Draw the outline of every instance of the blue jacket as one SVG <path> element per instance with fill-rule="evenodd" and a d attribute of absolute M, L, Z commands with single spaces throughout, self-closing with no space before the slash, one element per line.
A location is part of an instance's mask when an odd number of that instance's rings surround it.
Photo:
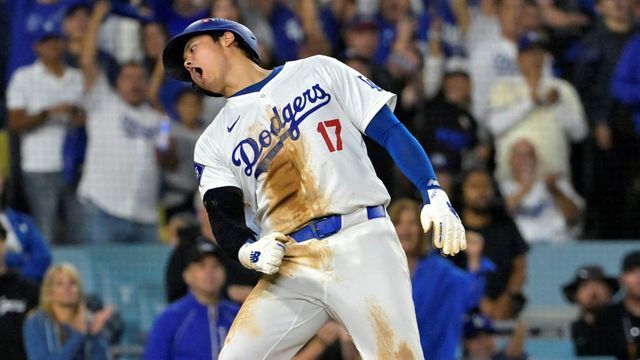
<path fill-rule="evenodd" d="M 7 253 L 5 259 L 7 267 L 15 270 L 21 274 L 21 276 L 39 283 L 43 277 L 52 260 L 50 250 L 45 240 L 31 217 L 25 214 L 7 208 L 4 210 L 13 231 L 18 239 L 22 248 L 21 253 L 11 252 Z"/>
<path fill-rule="evenodd" d="M 495 267 L 489 260 L 483 259 L 480 270 L 475 273 L 469 273 L 457 267 L 452 263 L 435 252 L 431 252 L 420 260 L 412 279 L 413 296 L 422 348 L 426 360 L 447 360 L 454 359 L 457 346 L 460 342 L 464 317 L 467 311 L 478 306 L 484 292 L 484 273 Z"/>
<path fill-rule="evenodd" d="M 187 295 L 171 304 L 156 320 L 149 335 L 145 349 L 144 358 L 148 360 L 182 359 L 187 360 L 209 360 L 216 359 L 239 308 L 238 304 L 222 299 L 216 306 L 214 311 L 210 311 L 209 307 L 200 304 L 192 294 L 188 293 Z"/>
<path fill-rule="evenodd" d="M 613 97 L 622 103 L 631 107 L 633 111 L 633 117 L 634 127 L 636 134 L 640 135 L 640 65 L 637 60 L 640 58 L 640 33 L 631 39 L 625 47 L 619 59 L 611 84 Z"/>
<path fill-rule="evenodd" d="M 23 328 L 23 336 L 28 360 L 108 360 L 108 340 L 105 333 L 101 333 L 95 336 L 87 335 L 80 333 L 65 325 L 57 325 L 47 314 L 40 310 L 38 310 L 25 321 Z M 66 338 L 64 342 L 60 339 Z"/>

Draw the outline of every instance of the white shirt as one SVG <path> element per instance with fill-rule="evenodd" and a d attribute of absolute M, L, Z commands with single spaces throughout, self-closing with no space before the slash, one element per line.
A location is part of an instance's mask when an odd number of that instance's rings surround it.
<path fill-rule="evenodd" d="M 114 216 L 141 223 L 157 223 L 158 167 L 156 162 L 155 143 L 158 133 L 162 115 L 146 104 L 135 107 L 125 102 L 107 83 L 102 75 L 86 96 L 84 105 L 87 112 L 87 131 L 89 140 L 84 170 L 78 191 L 81 198 L 89 200 L 104 211 Z"/>
<path fill-rule="evenodd" d="M 35 115 L 51 107 L 65 103 L 74 104 L 79 104 L 82 96 L 83 86 L 83 76 L 78 70 L 65 66 L 63 77 L 58 77 L 48 71 L 42 62 L 37 61 L 31 65 L 19 68 L 12 77 L 7 90 L 7 109 L 12 110 L 24 110 L 28 116 Z M 62 170 L 63 164 L 63 145 L 67 127 L 70 119 L 68 115 L 51 115 L 42 124 L 23 133 L 21 139 L 21 166 L 23 171 L 30 172 L 58 172 Z"/>
<path fill-rule="evenodd" d="M 210 189 L 226 186 L 232 186 L 242 189 L 245 204 L 254 214 L 254 221 L 263 234 L 275 231 L 291 233 L 312 219 L 334 214 L 345 214 L 365 206 L 387 204 L 390 199 L 388 192 L 378 178 L 368 157 L 362 135 L 373 116 L 385 105 L 395 107 L 395 95 L 380 89 L 354 70 L 334 59 L 323 56 L 315 56 L 306 59 L 286 63 L 281 71 L 259 91 L 229 98 L 225 106 L 199 139 L 195 151 L 196 171 L 200 178 L 200 192 L 203 196 Z"/>
<path fill-rule="evenodd" d="M 557 243 L 576 238 L 578 229 L 568 225 L 563 214 L 556 204 L 544 181 L 537 180 L 532 187 L 522 200 L 516 209 L 514 216 L 514 220 L 524 239 L 529 243 L 548 242 Z M 584 209 L 584 201 L 575 191 L 567 179 L 557 179 L 557 185 L 560 191 L 577 205 L 580 209 Z M 500 187 L 504 196 L 510 196 L 517 192 L 520 184 L 510 179 L 500 182 Z"/>
<path fill-rule="evenodd" d="M 552 89 L 556 89 L 559 94 L 559 100 L 555 105 L 544 107 L 535 106 L 531 98 L 529 87 L 522 76 L 515 76 L 503 79 L 494 86 L 490 94 L 490 108 L 487 125 L 495 139 L 496 155 L 496 178 L 504 179 L 509 177 L 508 162 L 510 150 L 514 143 L 521 139 L 528 139 L 534 146 L 539 159 L 538 171 L 540 176 L 551 174 L 557 174 L 563 177 L 570 178 L 570 143 L 583 140 L 587 136 L 588 130 L 583 108 L 578 95 L 574 87 L 564 80 L 545 76 L 540 81 L 538 94 L 545 94 Z"/>

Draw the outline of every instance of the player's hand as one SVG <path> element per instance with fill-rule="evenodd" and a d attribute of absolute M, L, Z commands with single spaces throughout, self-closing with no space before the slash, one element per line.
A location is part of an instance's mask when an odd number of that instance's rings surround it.
<path fill-rule="evenodd" d="M 267 274 L 273 274 L 278 271 L 286 250 L 286 246 L 287 236 L 278 232 L 273 232 L 262 237 L 253 243 L 247 242 L 240 248 L 238 256 L 241 263 L 244 267 L 258 271 Z"/>
<path fill-rule="evenodd" d="M 421 222 L 425 233 L 432 229 L 433 243 L 434 247 L 441 250 L 444 255 L 454 255 L 460 251 L 466 249 L 466 241 L 464 228 L 458 215 L 452 206 L 445 192 L 438 186 L 434 186 L 427 190 L 428 198 L 428 202 L 423 207 L 421 213 Z"/>

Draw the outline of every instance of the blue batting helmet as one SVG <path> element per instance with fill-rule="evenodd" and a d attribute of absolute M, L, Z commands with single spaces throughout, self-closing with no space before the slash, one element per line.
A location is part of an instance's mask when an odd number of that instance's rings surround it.
<path fill-rule="evenodd" d="M 192 81 L 189 73 L 183 66 L 184 61 L 183 58 L 184 47 L 191 38 L 198 35 L 214 32 L 221 32 L 230 31 L 235 35 L 237 40 L 243 44 L 245 49 L 249 52 L 249 58 L 254 62 L 259 63 L 258 43 L 256 38 L 250 29 L 243 25 L 234 21 L 218 18 L 203 18 L 192 23 L 183 30 L 183 32 L 173 37 L 166 46 L 163 52 L 163 64 L 166 72 L 172 77 L 178 80 L 187 82 Z"/>

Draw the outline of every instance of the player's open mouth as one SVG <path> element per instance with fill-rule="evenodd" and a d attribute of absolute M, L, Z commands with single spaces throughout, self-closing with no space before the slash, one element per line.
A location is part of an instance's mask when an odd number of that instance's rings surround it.
<path fill-rule="evenodd" d="M 202 68 L 197 67 L 193 67 L 189 69 L 189 71 L 193 79 L 197 78 L 200 79 L 203 77 L 203 72 Z"/>

